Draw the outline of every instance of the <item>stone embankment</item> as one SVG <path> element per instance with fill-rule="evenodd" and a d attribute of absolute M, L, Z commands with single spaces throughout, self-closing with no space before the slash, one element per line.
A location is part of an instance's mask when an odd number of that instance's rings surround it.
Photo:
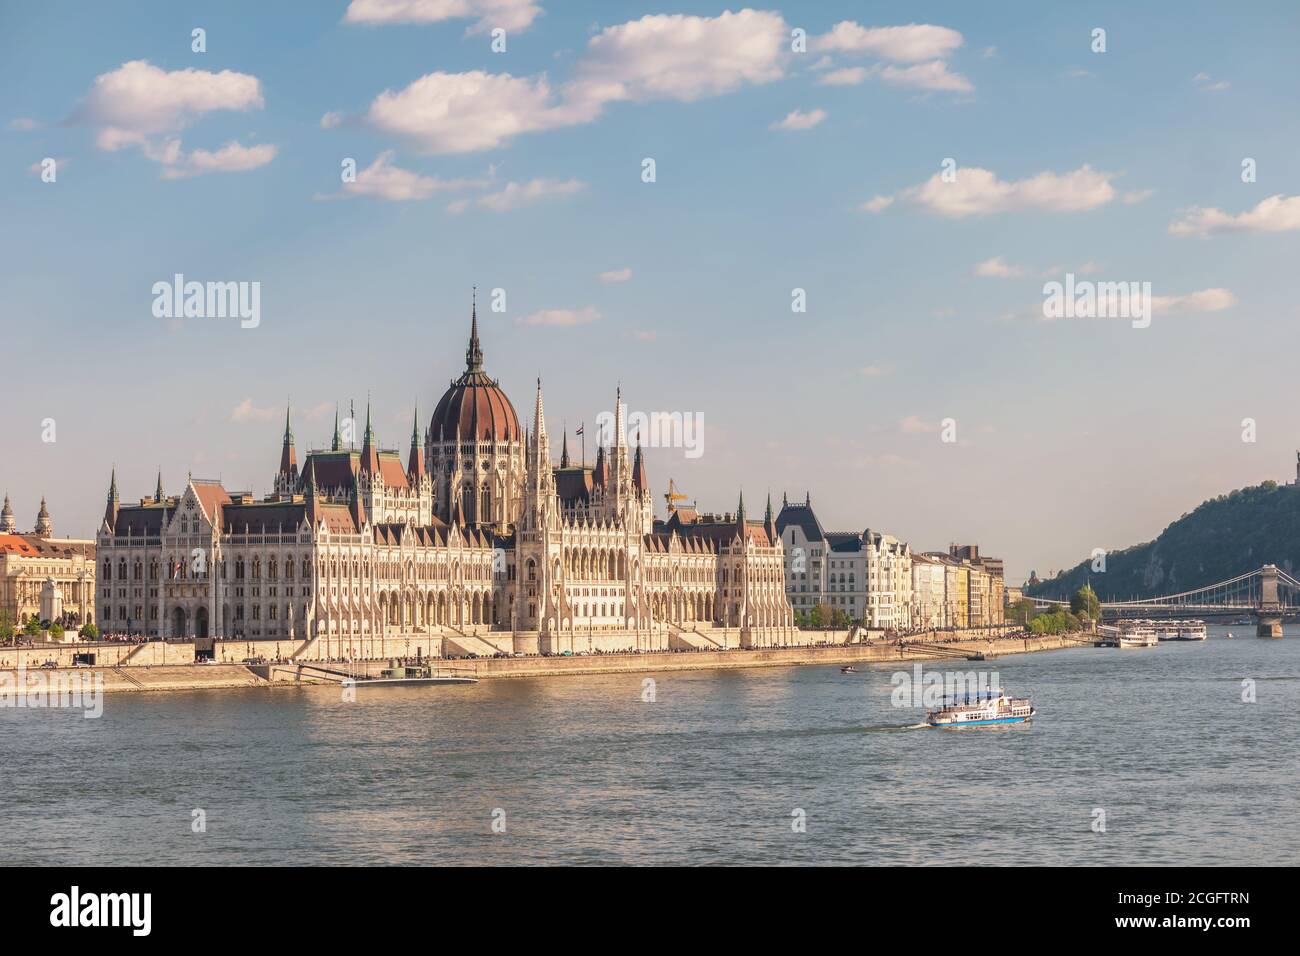
<path fill-rule="evenodd" d="M 925 635 L 900 642 L 875 642 L 803 647 L 585 655 L 545 657 L 541 656 L 428 661 L 441 674 L 491 679 L 814 665 L 883 664 L 906 661 L 959 661 L 992 660 L 1000 656 L 1080 646 L 1079 635 L 976 637 L 940 640 L 938 635 Z M 321 665 L 306 661 L 266 664 L 175 663 L 63 668 L 58 671 L 102 675 L 104 691 L 119 692 L 216 689 L 338 683 L 341 678 L 334 670 L 375 675 L 388 661 L 372 661 L 350 665 Z M 31 669 L 27 672 L 51 674 L 55 669 Z M 9 687 L 17 671 L 0 669 L 10 676 Z"/>

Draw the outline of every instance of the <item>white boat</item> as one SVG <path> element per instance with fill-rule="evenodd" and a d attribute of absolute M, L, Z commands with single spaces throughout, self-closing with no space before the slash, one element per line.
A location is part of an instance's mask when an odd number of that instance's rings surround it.
<path fill-rule="evenodd" d="M 1119 636 L 1117 646 L 1121 648 L 1136 648 L 1153 647 L 1158 645 L 1159 639 L 1155 630 L 1151 628 L 1135 628 L 1131 630 L 1122 631 Z"/>
<path fill-rule="evenodd" d="M 942 707 L 927 712 L 926 723 L 932 727 L 951 728 L 1025 722 L 1035 716 L 1036 712 L 1028 698 L 1013 698 L 999 691 L 980 696 L 965 696 L 946 701 Z"/>
<path fill-rule="evenodd" d="M 1207 636 L 1206 625 L 1204 621 L 1191 619 L 1185 620 L 1172 619 L 1155 624 L 1159 641 L 1184 641 L 1205 640 Z"/>
<path fill-rule="evenodd" d="M 1170 640 L 1183 641 L 1203 641 L 1207 639 L 1207 627 L 1204 621 L 1196 620 L 1177 621 L 1176 633 Z"/>
<path fill-rule="evenodd" d="M 389 667 L 382 669 L 379 677 L 358 676 L 351 681 L 358 686 L 374 686 L 378 685 L 399 686 L 422 685 L 457 685 L 478 683 L 477 679 L 449 674 L 436 674 L 430 666 L 414 665 L 404 665 L 396 663 Z"/>

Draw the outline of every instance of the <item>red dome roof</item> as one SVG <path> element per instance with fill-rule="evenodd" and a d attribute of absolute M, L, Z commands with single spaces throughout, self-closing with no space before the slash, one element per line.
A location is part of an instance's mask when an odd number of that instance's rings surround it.
<path fill-rule="evenodd" d="M 498 441 L 521 441 L 522 437 L 517 414 L 498 382 L 490 378 L 483 370 L 482 352 L 478 341 L 476 308 L 472 316 L 471 336 L 466 355 L 467 365 L 465 373 L 451 385 L 436 407 L 431 420 L 430 431 L 431 440 L 436 442 L 461 440 Z"/>

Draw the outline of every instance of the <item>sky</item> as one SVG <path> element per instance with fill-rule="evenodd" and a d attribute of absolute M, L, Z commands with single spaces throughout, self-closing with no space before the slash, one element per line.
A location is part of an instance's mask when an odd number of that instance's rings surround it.
<path fill-rule="evenodd" d="M 7 379 L 0 486 L 28 530 L 44 493 L 58 534 L 93 537 L 114 466 L 123 500 L 183 488 L 187 473 L 264 495 L 277 469 L 286 403 L 291 402 L 298 454 L 329 441 L 335 406 L 371 404 L 380 444 L 406 450 L 417 402 L 423 430 L 442 391 L 462 371 L 474 285 L 486 366 L 526 417 L 540 375 L 553 451 L 584 422 L 592 460 L 596 421 L 621 385 L 628 410 L 701 417 L 702 446 L 648 450 L 650 483 L 658 496 L 671 480 L 703 508 L 722 511 L 808 495 L 827 530 L 881 529 L 924 551 L 968 541 L 1005 560 L 1012 584 L 1154 536 L 1205 498 L 1267 479 L 1292 480 L 1300 427 L 1293 397 L 1300 328 L 1295 262 L 1300 252 L 1300 140 L 1296 120 L 1300 10 L 1292 3 L 821 3 L 796 7 L 535 0 L 361 0 L 312 3 L 54 3 L 0 5 L 0 347 Z M 1046 282 L 1150 282 L 1150 319 L 1045 316 Z M 160 315 L 154 284 L 186 281 L 259 283 L 258 319 Z"/>

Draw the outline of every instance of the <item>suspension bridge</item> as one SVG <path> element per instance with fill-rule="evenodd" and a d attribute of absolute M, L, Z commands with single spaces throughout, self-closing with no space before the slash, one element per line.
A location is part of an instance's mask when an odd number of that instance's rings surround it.
<path fill-rule="evenodd" d="M 1103 614 L 1115 617 L 1134 616 L 1162 616 L 1185 612 L 1196 612 L 1208 615 L 1231 613 L 1248 614 L 1255 619 L 1258 635 L 1262 637 L 1282 637 L 1282 618 L 1288 614 L 1300 614 L 1300 581 L 1274 565 L 1268 564 L 1257 570 L 1214 584 L 1191 590 L 1137 600 L 1100 602 Z M 1035 608 L 1046 609 L 1069 604 L 1069 600 L 1033 597 Z"/>

